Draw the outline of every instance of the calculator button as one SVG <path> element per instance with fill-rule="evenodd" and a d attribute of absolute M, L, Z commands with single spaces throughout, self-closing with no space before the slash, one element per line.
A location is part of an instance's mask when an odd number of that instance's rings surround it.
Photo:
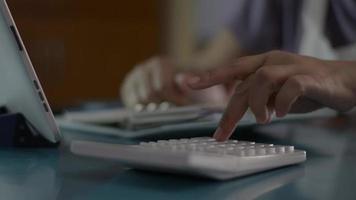
<path fill-rule="evenodd" d="M 199 146 L 195 149 L 197 150 L 195 151 L 204 152 L 206 148 L 203 146 Z"/>
<path fill-rule="evenodd" d="M 270 154 L 275 154 L 276 152 L 276 148 L 272 147 L 268 147 L 270 148 L 265 148 L 267 149 L 267 153 Z"/>
<path fill-rule="evenodd" d="M 266 153 L 266 149 L 264 148 L 260 148 L 256 149 L 256 151 L 257 155 L 262 156 L 260 155 L 265 155 Z"/>
<path fill-rule="evenodd" d="M 207 137 L 202 137 L 200 138 L 194 138 L 200 141 L 209 142 L 217 141 L 215 139 Z"/>
<path fill-rule="evenodd" d="M 255 156 L 256 151 L 254 150 L 256 149 L 251 148 L 249 149 L 247 149 L 247 156 Z"/>
<path fill-rule="evenodd" d="M 211 141 L 207 143 L 211 144 L 219 144 L 219 142 L 215 141 Z"/>
<path fill-rule="evenodd" d="M 246 156 L 246 151 L 244 150 L 240 151 L 239 152 L 238 150 L 237 155 L 242 156 Z"/>
<path fill-rule="evenodd" d="M 236 150 L 237 149 L 232 148 L 228 148 L 226 151 L 227 154 L 235 154 Z"/>
<path fill-rule="evenodd" d="M 263 148 L 267 146 L 264 144 L 255 144 L 255 147 L 258 148 Z"/>
<path fill-rule="evenodd" d="M 157 110 L 158 106 L 158 105 L 154 103 L 150 103 L 146 106 L 146 110 L 149 112 L 152 112 Z"/>
<path fill-rule="evenodd" d="M 186 150 L 190 151 L 194 151 L 198 148 L 197 147 L 196 145 L 188 145 L 186 148 Z"/>
<path fill-rule="evenodd" d="M 245 156 L 246 154 L 247 153 L 243 150 L 239 150 L 233 149 L 235 150 L 230 150 L 226 152 L 227 154 L 237 156 Z"/>
<path fill-rule="evenodd" d="M 179 139 L 179 142 L 181 142 L 185 143 L 189 141 L 189 139 L 183 138 L 184 139 Z"/>
<path fill-rule="evenodd" d="M 164 140 L 158 140 L 157 143 L 160 144 L 168 144 L 168 141 Z"/>
<path fill-rule="evenodd" d="M 285 147 L 283 146 L 275 146 L 276 148 L 276 152 L 279 153 L 285 153 Z"/>
<path fill-rule="evenodd" d="M 194 143 L 199 143 L 199 140 L 189 140 L 191 141 L 186 142 L 191 144 Z"/>
<path fill-rule="evenodd" d="M 238 143 L 238 140 L 229 140 L 228 143 L 230 144 L 234 144 Z"/>
<path fill-rule="evenodd" d="M 285 149 L 286 147 L 286 152 L 294 152 L 294 146 L 286 146 Z"/>
<path fill-rule="evenodd" d="M 247 149 L 255 149 L 255 146 L 249 145 L 251 146 L 243 146 Z"/>

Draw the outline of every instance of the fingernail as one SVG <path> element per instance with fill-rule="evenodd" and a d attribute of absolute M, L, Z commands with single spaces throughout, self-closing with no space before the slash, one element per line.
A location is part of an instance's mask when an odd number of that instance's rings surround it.
<path fill-rule="evenodd" d="M 273 116 L 273 112 L 268 112 L 268 117 L 266 121 L 266 125 L 267 124 L 271 123 Z"/>
<path fill-rule="evenodd" d="M 276 115 L 279 119 L 280 118 L 284 117 L 287 113 L 279 112 L 281 111 L 276 111 Z"/>
<path fill-rule="evenodd" d="M 255 120 L 260 124 L 265 124 L 269 123 L 272 117 L 272 114 L 274 113 L 270 113 L 267 107 L 266 106 L 264 110 L 264 114 L 263 118 L 259 118 Z"/>
<path fill-rule="evenodd" d="M 200 82 L 200 77 L 198 76 L 193 76 L 195 77 L 192 77 L 187 81 L 191 84 L 196 84 Z"/>
<path fill-rule="evenodd" d="M 265 116 L 263 118 L 258 116 L 255 116 L 255 119 L 258 124 L 263 124 L 267 123 L 268 117 L 266 113 Z"/>

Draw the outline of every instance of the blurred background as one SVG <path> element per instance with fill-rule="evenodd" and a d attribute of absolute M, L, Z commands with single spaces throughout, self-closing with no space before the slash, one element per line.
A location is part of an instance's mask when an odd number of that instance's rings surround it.
<path fill-rule="evenodd" d="M 128 1 L 105 0 L 101 1 L 67 0 L 7 0 L 23 39 L 52 107 L 56 110 L 64 107 L 78 104 L 85 101 L 98 100 L 116 100 L 119 94 L 118 90 L 126 73 L 136 64 L 154 55 L 168 55 L 183 59 L 188 56 L 194 49 L 214 34 L 230 16 L 228 5 L 225 13 L 213 12 L 221 5 L 218 0 L 208 0 L 211 2 L 202 4 L 201 0 L 189 1 L 174 0 L 166 1 L 162 0 Z M 233 2 L 233 0 L 223 0 Z"/>

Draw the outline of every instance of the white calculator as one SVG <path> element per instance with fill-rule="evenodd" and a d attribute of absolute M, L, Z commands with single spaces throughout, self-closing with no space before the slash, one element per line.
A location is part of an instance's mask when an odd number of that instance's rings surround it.
<path fill-rule="evenodd" d="M 186 138 L 180 139 L 160 140 L 153 142 L 142 142 L 137 145 L 123 145 L 82 141 L 73 141 L 71 145 L 71 151 L 78 155 L 98 157 L 108 159 L 117 160 L 130 167 L 145 170 L 152 170 L 162 172 L 167 172 L 182 173 L 197 176 L 201 176 L 221 180 L 229 179 L 284 166 L 300 163 L 306 161 L 306 151 L 294 149 L 294 146 L 286 146 L 251 142 L 247 141 L 231 140 L 219 142 L 212 138 L 208 137 L 201 137 L 199 138 Z"/>

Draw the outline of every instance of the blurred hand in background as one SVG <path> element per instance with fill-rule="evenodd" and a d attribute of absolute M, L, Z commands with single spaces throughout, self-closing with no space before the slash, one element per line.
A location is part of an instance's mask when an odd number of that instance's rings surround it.
<path fill-rule="evenodd" d="M 221 105 L 225 103 L 229 97 L 225 87 L 221 85 L 213 87 L 209 89 L 199 91 L 193 90 L 187 86 L 186 79 L 189 78 L 189 73 L 184 73 L 176 67 L 174 63 L 167 58 L 159 57 L 153 57 L 143 63 L 136 66 L 134 68 L 126 77 L 120 92 L 123 102 L 126 107 L 132 108 L 136 105 L 141 104 L 168 102 L 175 105 L 180 106 L 194 104 L 206 104 Z"/>
<path fill-rule="evenodd" d="M 231 85 L 229 84 L 216 86 L 205 90 L 198 91 L 190 89 L 187 85 L 185 80 L 189 77 L 189 74 L 219 67 L 228 62 L 239 54 L 237 42 L 231 32 L 224 30 L 209 42 L 206 48 L 199 50 L 190 57 L 189 61 L 182 63 L 174 58 L 160 57 L 159 56 L 153 57 L 136 66 L 127 74 L 120 92 L 122 100 L 125 106 L 131 108 L 138 104 L 169 102 L 178 106 L 194 104 L 206 104 L 224 106 L 228 101 Z"/>

